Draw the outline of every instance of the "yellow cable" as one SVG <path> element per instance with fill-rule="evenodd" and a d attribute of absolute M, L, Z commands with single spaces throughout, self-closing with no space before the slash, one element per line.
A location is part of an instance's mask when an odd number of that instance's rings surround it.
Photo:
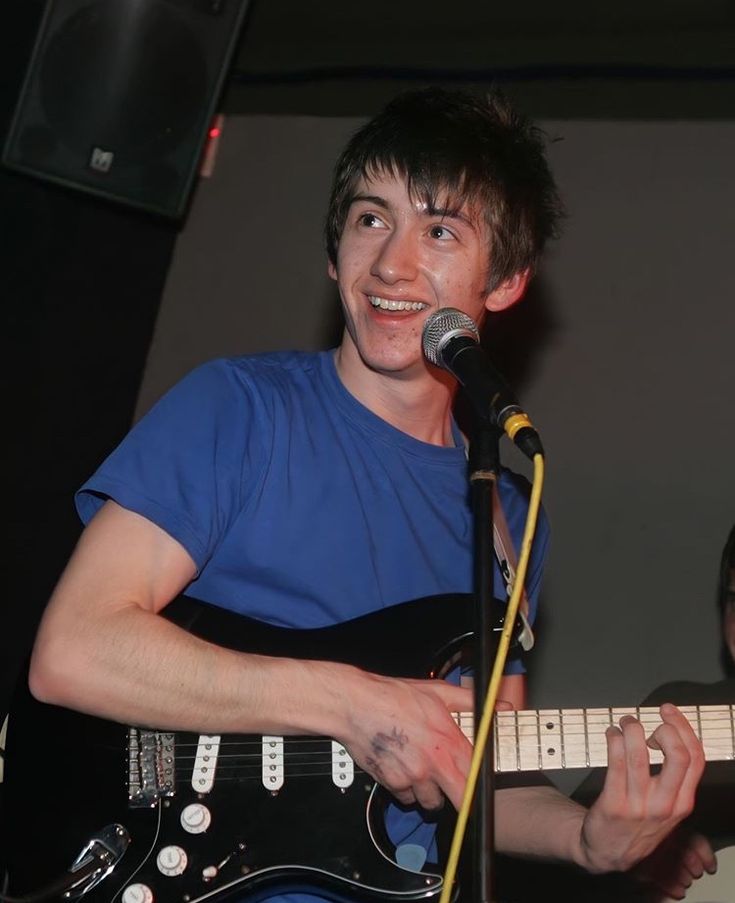
<path fill-rule="evenodd" d="M 462 803 L 458 815 L 445 871 L 440 903 L 448 903 L 453 887 L 465 832 L 477 781 L 482 762 L 509 646 L 519 607 L 539 511 L 544 473 L 544 458 L 539 453 L 533 457 L 534 475 L 517 569 L 494 664 L 489 684 L 481 719 L 475 733 L 473 754 Z"/>

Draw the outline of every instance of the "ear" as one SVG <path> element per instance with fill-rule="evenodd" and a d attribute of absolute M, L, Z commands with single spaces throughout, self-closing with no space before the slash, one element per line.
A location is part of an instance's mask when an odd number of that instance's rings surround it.
<path fill-rule="evenodd" d="M 485 306 L 488 311 L 499 312 L 510 307 L 522 297 L 530 279 L 530 270 L 526 269 L 513 275 L 503 282 L 487 295 L 485 301 Z"/>
<path fill-rule="evenodd" d="M 337 277 L 337 272 L 336 267 L 332 261 L 328 259 L 328 265 L 327 269 L 329 277 L 337 282 L 338 275 Z"/>

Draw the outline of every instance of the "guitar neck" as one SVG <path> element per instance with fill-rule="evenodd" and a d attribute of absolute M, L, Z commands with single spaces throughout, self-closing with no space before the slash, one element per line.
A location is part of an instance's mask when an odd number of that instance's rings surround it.
<path fill-rule="evenodd" d="M 607 745 L 605 731 L 612 725 L 617 725 L 622 716 L 630 714 L 641 721 L 648 737 L 662 722 L 658 707 L 632 707 L 626 708 L 555 709 L 496 712 L 494 719 L 495 770 L 499 772 L 528 771 L 607 766 Z M 735 705 L 679 706 L 690 723 L 703 746 L 707 761 L 735 760 Z M 472 714 L 462 714 L 458 720 L 463 731 L 471 741 L 474 734 Z M 663 761 L 663 754 L 658 749 L 650 749 L 651 762 L 657 764 Z"/>

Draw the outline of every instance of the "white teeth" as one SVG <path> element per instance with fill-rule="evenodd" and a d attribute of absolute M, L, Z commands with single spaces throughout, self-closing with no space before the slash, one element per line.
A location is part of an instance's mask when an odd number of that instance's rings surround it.
<path fill-rule="evenodd" d="M 383 310 L 400 311 L 406 310 L 415 311 L 421 311 L 429 306 L 422 302 L 413 302 L 389 300 L 376 296 L 368 296 L 372 306 Z"/>

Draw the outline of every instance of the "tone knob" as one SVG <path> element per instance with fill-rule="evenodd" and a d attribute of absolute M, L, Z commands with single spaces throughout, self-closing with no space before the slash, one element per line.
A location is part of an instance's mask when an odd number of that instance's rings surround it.
<path fill-rule="evenodd" d="M 186 868 L 188 861 L 187 854 L 181 847 L 174 845 L 163 847 L 159 852 L 156 861 L 157 866 L 160 872 L 166 876 L 173 877 L 182 874 Z"/>
<path fill-rule="evenodd" d="M 198 803 L 194 803 L 186 806 L 181 812 L 180 821 L 184 830 L 192 834 L 197 834 L 205 832 L 211 824 L 211 814 L 208 808 L 202 804 Z"/>
<path fill-rule="evenodd" d="M 154 897 L 152 890 L 147 885 L 140 883 L 134 883 L 125 888 L 122 895 L 122 903 L 153 903 Z"/>

